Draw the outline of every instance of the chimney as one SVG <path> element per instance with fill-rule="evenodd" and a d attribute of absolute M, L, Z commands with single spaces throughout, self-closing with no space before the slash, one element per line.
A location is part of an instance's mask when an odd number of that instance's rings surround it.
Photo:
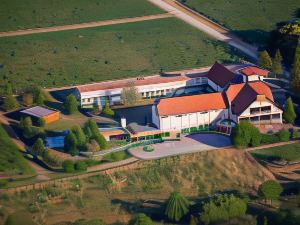
<path fill-rule="evenodd" d="M 265 101 L 266 99 L 265 95 L 257 95 L 257 99 L 255 100 L 260 101 Z"/>
<path fill-rule="evenodd" d="M 123 117 L 121 119 L 121 124 L 122 128 L 125 128 L 126 126 L 126 119 L 127 118 Z"/>

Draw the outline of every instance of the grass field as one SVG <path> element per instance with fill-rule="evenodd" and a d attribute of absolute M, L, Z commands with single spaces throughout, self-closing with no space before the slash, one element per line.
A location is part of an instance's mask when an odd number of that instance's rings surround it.
<path fill-rule="evenodd" d="M 248 42 L 263 44 L 268 36 L 268 32 L 276 28 L 277 23 L 288 21 L 294 18 L 299 14 L 300 4 L 300 0 L 284 0 L 286 1 L 278 0 L 250 0 L 252 1 L 237 0 L 185 0 L 185 4 L 192 8 L 194 8 L 198 11 L 212 18 L 221 24 L 233 30 L 238 35 Z"/>
<path fill-rule="evenodd" d="M 298 161 L 300 158 L 300 144 L 298 143 L 294 143 L 296 144 L 292 144 L 281 146 L 275 147 L 259 150 L 253 151 L 252 154 L 255 157 L 261 159 L 268 159 L 285 160 L 290 162 L 291 161 Z"/>
<path fill-rule="evenodd" d="M 3 172 L 8 175 L 26 175 L 33 174 L 33 170 L 32 169 L 27 163 L 20 152 L 19 151 L 17 147 L 12 141 L 4 129 L 2 125 L 0 125 L 0 173 Z"/>
<path fill-rule="evenodd" d="M 53 0 L 49 1 L 33 0 L 26 0 L 22 1 L 16 0 L 2 0 L 0 10 L 0 31 L 5 31 L 22 29 L 39 27 L 43 27 L 61 25 L 104 20 L 120 18 L 134 17 L 154 14 L 163 13 L 163 12 L 145 0 L 68 0 Z"/>
<path fill-rule="evenodd" d="M 222 62 L 236 60 L 236 56 L 231 55 L 233 50 L 219 42 L 213 40 L 205 34 L 175 18 L 164 19 L 86 29 L 39 34 L 17 37 L 0 38 L 0 84 L 11 80 L 16 87 L 23 87 L 35 84 L 44 87 L 60 86 L 85 83 L 110 79 L 118 79 L 133 76 L 155 74 L 162 70 L 166 71 L 205 66 L 213 64 L 217 60 Z"/>

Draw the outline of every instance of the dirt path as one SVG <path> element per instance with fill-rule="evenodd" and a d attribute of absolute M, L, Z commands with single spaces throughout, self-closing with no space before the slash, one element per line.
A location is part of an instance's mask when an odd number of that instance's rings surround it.
<path fill-rule="evenodd" d="M 146 16 L 129 18 L 117 19 L 107 20 L 103 21 L 99 21 L 84 23 L 68 25 L 58 26 L 40 28 L 36 28 L 23 30 L 0 32 L 0 37 L 18 36 L 25 35 L 40 33 L 53 32 L 57 31 L 72 30 L 85 28 L 98 27 L 117 24 L 136 22 L 142 21 L 159 19 L 172 17 L 174 15 L 167 13 L 163 13 L 165 14 L 161 14 Z"/>
<path fill-rule="evenodd" d="M 227 29 L 216 23 L 212 21 L 200 14 L 194 11 L 179 3 L 175 0 L 147 0 L 156 5 L 166 11 L 172 14 L 178 18 L 186 22 L 204 32 L 218 40 L 226 43 L 238 49 L 252 58 L 257 60 L 257 48 L 240 40 L 239 38 L 235 36 Z"/>

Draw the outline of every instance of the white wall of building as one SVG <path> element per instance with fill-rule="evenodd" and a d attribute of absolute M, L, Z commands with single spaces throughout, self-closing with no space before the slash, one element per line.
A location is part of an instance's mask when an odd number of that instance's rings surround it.
<path fill-rule="evenodd" d="M 213 89 L 218 92 L 221 92 L 225 89 L 216 84 L 212 81 L 209 79 L 208 80 L 208 85 L 212 87 L 212 89 Z"/>

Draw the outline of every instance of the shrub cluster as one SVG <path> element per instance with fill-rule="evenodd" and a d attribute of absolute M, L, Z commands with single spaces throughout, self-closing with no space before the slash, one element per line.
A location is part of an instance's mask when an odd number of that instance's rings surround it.
<path fill-rule="evenodd" d="M 74 162 L 69 160 L 65 160 L 67 161 L 64 161 L 62 165 L 64 172 L 68 173 L 79 172 L 83 172 L 87 170 L 88 164 L 84 161 L 80 161 Z"/>

